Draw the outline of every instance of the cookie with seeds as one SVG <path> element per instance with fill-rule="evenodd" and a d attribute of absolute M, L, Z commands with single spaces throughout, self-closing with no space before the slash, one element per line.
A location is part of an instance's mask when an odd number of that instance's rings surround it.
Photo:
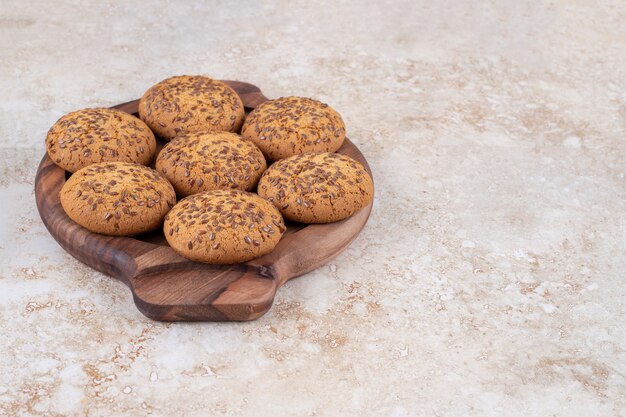
<path fill-rule="evenodd" d="M 281 214 L 271 203 L 255 194 L 237 190 L 214 190 L 193 195 L 182 200 L 165 216 L 164 233 L 170 246 L 183 256 L 192 260 L 213 264 L 228 264 L 248 261 L 271 252 L 277 244 L 286 229 Z"/>
<path fill-rule="evenodd" d="M 274 204 L 286 219 L 306 223 L 329 223 L 349 217 L 370 203 L 373 197 L 373 182 L 371 176 L 360 163 L 345 155 L 334 153 L 298 155 L 278 161 L 271 165 L 261 178 L 258 185 L 258 194 Z"/>
<path fill-rule="evenodd" d="M 156 169 L 164 175 L 173 185 L 178 195 L 185 196 L 215 189 L 229 189 L 252 190 L 257 184 L 259 179 L 266 168 L 266 162 L 262 153 L 252 142 L 244 140 L 237 134 L 228 132 L 203 132 L 201 133 L 191 133 L 178 137 L 166 144 L 159 154 L 156 161 Z"/>
<path fill-rule="evenodd" d="M 268 160 L 274 161 L 299 154 L 308 153 L 336 152 L 341 146 L 345 138 L 345 125 L 341 117 L 336 111 L 326 104 L 313 99 L 300 97 L 284 97 L 278 99 L 266 101 L 254 109 L 247 117 L 242 128 L 242 137 L 255 143 L 262 151 Z"/>
<path fill-rule="evenodd" d="M 122 236 L 130 236 L 148 232 L 161 226 L 165 215 L 176 203 L 175 191 L 169 182 L 156 171 L 143 165 L 123 162 L 105 162 L 90 165 L 74 173 L 63 186 L 60 192 L 61 205 L 69 217 L 80 225 L 91 231 L 107 235 Z"/>
<path fill-rule="evenodd" d="M 119 161 L 136 163 L 147 165 L 151 163 L 156 152 L 156 141 L 153 133 L 143 121 L 123 111 L 107 108 L 87 108 L 70 113 L 60 118 L 48 131 L 46 142 L 47 153 L 54 163 L 69 172 L 75 172 L 84 167 L 94 163 Z"/>
<path fill-rule="evenodd" d="M 239 131 L 245 117 L 244 106 L 238 94 L 225 83 L 203 76 L 176 76 L 164 80 L 149 88 L 140 100 L 138 109 L 140 118 L 158 135 L 167 140 L 179 135 L 192 132 L 211 131 L 222 131 L 235 132 Z"/>

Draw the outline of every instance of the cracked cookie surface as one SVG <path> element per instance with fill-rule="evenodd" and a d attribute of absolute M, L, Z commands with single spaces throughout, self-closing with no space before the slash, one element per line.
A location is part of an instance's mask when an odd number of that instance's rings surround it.
<path fill-rule="evenodd" d="M 153 160 L 156 150 L 156 141 L 153 133 L 143 121 L 125 112 L 119 110 L 106 108 L 87 108 L 70 113 L 60 118 L 49 130 L 46 139 L 46 146 L 48 154 L 55 164 L 70 172 L 75 172 L 84 167 L 94 163 L 119 161 L 126 162 L 131 162 L 147 165 Z"/>
<path fill-rule="evenodd" d="M 203 76 L 176 76 L 161 81 L 147 90 L 140 100 L 138 109 L 140 117 L 156 134 L 167 140 L 186 133 L 206 131 L 222 131 L 235 132 L 239 130 L 243 122 L 245 115 L 243 103 L 237 93 L 225 83 Z"/>
<path fill-rule="evenodd" d="M 255 108 L 247 117 L 242 128 L 242 137 L 255 143 L 262 151 L 268 160 L 274 161 L 299 154 L 310 153 L 335 152 L 341 147 L 345 138 L 345 125 L 341 117 L 336 111 L 326 104 L 313 99 L 300 97 L 284 97 L 264 102 Z"/>
<path fill-rule="evenodd" d="M 169 182 L 156 171 L 143 165 L 122 162 L 95 163 L 74 173 L 66 182 L 60 192 L 61 205 L 70 218 L 87 229 L 101 234 L 119 236 L 131 236 L 154 230 L 162 224 L 164 216 L 176 203 L 175 191 Z"/>
<path fill-rule="evenodd" d="M 164 234 L 170 246 L 184 257 L 197 261 L 214 264 L 228 264 L 248 261 L 271 252 L 277 244 L 286 229 L 281 214 L 271 203 L 255 194 L 237 190 L 215 190 L 193 195 L 182 200 L 166 215 L 164 225 Z"/>
<path fill-rule="evenodd" d="M 226 132 L 204 132 L 188 134 L 174 139 L 163 147 L 156 160 L 156 169 L 164 175 L 173 185 L 178 195 L 185 196 L 215 189 L 237 189 L 249 191 L 256 186 L 267 165 L 263 154 L 252 142 L 244 140 L 237 134 Z"/>
<path fill-rule="evenodd" d="M 335 153 L 297 155 L 276 162 L 265 171 L 258 184 L 258 194 L 274 204 L 286 219 L 306 223 L 329 223 L 349 217 L 370 203 L 373 197 L 373 182 L 370 175 L 360 163 L 347 156 Z"/>

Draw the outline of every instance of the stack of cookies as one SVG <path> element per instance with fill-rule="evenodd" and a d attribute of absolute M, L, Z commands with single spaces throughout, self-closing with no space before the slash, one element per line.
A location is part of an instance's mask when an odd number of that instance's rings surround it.
<path fill-rule="evenodd" d="M 225 83 L 202 76 L 177 76 L 165 80 L 151 87 L 139 101 L 139 118 L 118 110 L 103 108 L 84 109 L 64 115 L 49 130 L 46 140 L 48 156 L 59 166 L 72 174 L 61 190 L 60 199 L 64 210 L 72 220 L 91 231 L 111 236 L 135 236 L 162 227 L 168 243 L 176 251 L 189 259 L 209 263 L 231 263 L 244 262 L 271 252 L 286 231 L 285 220 L 303 223 L 326 223 L 345 219 L 369 204 L 373 196 L 373 181 L 361 164 L 349 157 L 336 153 L 345 140 L 345 126 L 340 115 L 328 105 L 309 98 L 287 97 L 264 102 L 246 116 L 241 98 Z M 155 135 L 168 142 L 159 152 Z"/>

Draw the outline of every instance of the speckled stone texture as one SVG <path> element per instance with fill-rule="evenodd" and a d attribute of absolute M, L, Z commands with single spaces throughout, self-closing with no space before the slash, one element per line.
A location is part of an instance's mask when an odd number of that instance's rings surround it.
<path fill-rule="evenodd" d="M 0 18 L 0 201 L 0 415 L 187 416 L 223 415 L 412 416 L 621 416 L 626 414 L 626 2 L 620 1 L 408 1 L 248 2 L 234 7 L 226 2 L 92 2 L 3 0 Z M 270 313 L 256 321 L 238 324 L 164 324 L 147 320 L 136 309 L 125 285 L 91 270 L 66 254 L 45 230 L 34 207 L 33 182 L 48 128 L 63 114 L 79 108 L 111 105 L 139 97 L 152 83 L 181 72 L 248 81 L 260 86 L 268 97 L 294 95 L 314 97 L 331 105 L 344 117 L 348 136 L 365 154 L 373 170 L 377 195 L 371 219 L 359 238 L 332 263 L 283 286 Z"/>

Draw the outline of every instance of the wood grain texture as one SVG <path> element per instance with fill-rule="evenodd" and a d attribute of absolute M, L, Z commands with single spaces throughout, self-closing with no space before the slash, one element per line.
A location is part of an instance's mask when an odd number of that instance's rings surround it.
<path fill-rule="evenodd" d="M 35 195 L 40 216 L 50 233 L 65 250 L 80 261 L 105 274 L 123 281 L 132 291 L 136 306 L 145 316 L 162 321 L 243 321 L 258 318 L 271 308 L 277 289 L 290 279 L 307 273 L 326 263 L 345 249 L 358 235 L 368 220 L 372 207 L 372 203 L 349 218 L 335 223 L 310 225 L 288 224 L 288 230 L 273 252 L 250 262 L 231 265 L 209 265 L 190 261 L 174 252 L 166 243 L 161 230 L 138 237 L 110 237 L 91 232 L 71 220 L 62 209 L 58 195 L 66 179 L 66 171 L 59 169 L 46 154 L 39 165 L 35 183 Z M 226 81 L 241 97 L 248 111 L 267 100 L 257 86 L 237 81 Z M 347 138 L 339 153 L 348 155 L 362 163 L 371 174 L 367 161 L 352 142 Z M 114 107 L 136 115 L 138 99 Z"/>

